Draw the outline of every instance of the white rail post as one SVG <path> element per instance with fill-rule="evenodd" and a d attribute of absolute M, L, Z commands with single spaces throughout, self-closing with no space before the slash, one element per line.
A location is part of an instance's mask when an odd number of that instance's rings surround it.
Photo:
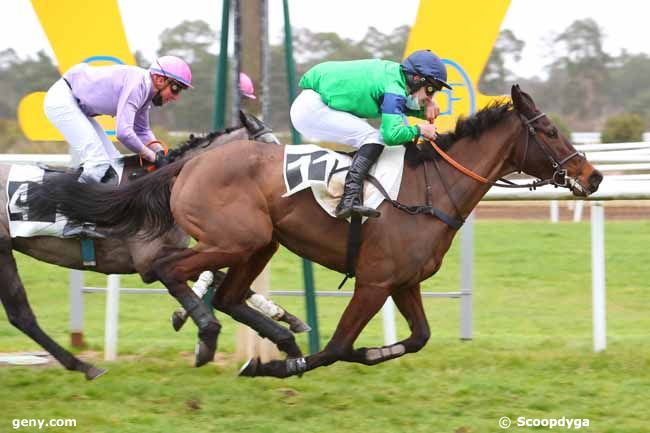
<path fill-rule="evenodd" d="M 460 266 L 461 270 L 460 281 L 460 290 L 461 294 L 460 305 L 460 340 L 471 340 L 473 336 L 472 298 L 473 284 L 474 241 L 474 230 L 475 212 L 473 211 L 466 220 L 464 225 L 461 230 L 461 249 Z"/>
<path fill-rule="evenodd" d="M 559 221 L 559 202 L 556 200 L 551 200 L 550 203 L 550 219 L 551 223 L 558 223 Z"/>
<path fill-rule="evenodd" d="M 591 203 L 591 231 L 592 253 L 592 292 L 593 314 L 593 337 L 594 351 L 598 352 L 606 349 L 606 330 L 605 267 L 604 244 L 604 210 L 602 202 L 596 201 Z"/>
<path fill-rule="evenodd" d="M 69 275 L 69 295 L 70 301 L 69 326 L 71 346 L 78 348 L 83 347 L 84 343 L 83 334 L 84 309 L 83 298 L 83 293 L 84 279 L 83 272 L 78 270 L 70 270 Z"/>
<path fill-rule="evenodd" d="M 580 222 L 582 219 L 583 210 L 584 204 L 584 200 L 576 200 L 575 203 L 574 213 L 573 220 L 575 222 Z"/>
<path fill-rule="evenodd" d="M 118 320 L 119 313 L 120 279 L 119 275 L 112 274 L 108 276 L 106 299 L 105 328 L 104 359 L 108 361 L 112 361 L 117 359 Z"/>
<path fill-rule="evenodd" d="M 386 346 L 391 345 L 397 342 L 395 320 L 394 308 L 394 304 L 392 298 L 388 297 L 385 302 L 382 308 L 382 312 L 384 333 L 384 343 Z"/>

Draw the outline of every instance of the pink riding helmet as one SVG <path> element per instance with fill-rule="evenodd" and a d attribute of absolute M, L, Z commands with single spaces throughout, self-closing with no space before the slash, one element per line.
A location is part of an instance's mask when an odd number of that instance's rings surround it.
<path fill-rule="evenodd" d="M 253 83 L 251 79 L 248 75 L 244 73 L 239 73 L 239 89 L 242 96 L 252 99 L 256 99 L 256 96 L 254 94 L 254 88 Z"/>
<path fill-rule="evenodd" d="M 194 88 L 191 84 L 192 80 L 192 74 L 190 68 L 185 61 L 175 56 L 162 56 L 154 61 L 149 68 L 149 73 L 160 75 L 176 81 L 189 88 Z"/>

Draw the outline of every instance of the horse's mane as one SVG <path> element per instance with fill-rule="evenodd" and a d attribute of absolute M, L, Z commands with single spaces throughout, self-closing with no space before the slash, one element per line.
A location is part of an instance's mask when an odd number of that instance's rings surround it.
<path fill-rule="evenodd" d="M 171 162 L 175 161 L 183 157 L 186 152 L 201 146 L 206 146 L 219 136 L 228 134 L 243 127 L 241 126 L 236 126 L 197 135 L 191 134 L 187 140 L 179 144 L 176 148 L 170 149 L 168 155 Z M 132 154 L 130 155 L 126 155 L 121 158 L 126 166 L 135 165 L 139 165 L 139 154 Z"/>
<path fill-rule="evenodd" d="M 230 133 L 234 131 L 242 128 L 242 126 L 236 126 L 234 127 L 226 128 L 221 130 L 215 131 L 200 135 L 191 134 L 188 140 L 180 144 L 175 148 L 169 151 L 169 157 L 171 161 L 183 156 L 185 152 L 203 145 L 207 145 L 219 136 Z"/>
<path fill-rule="evenodd" d="M 475 139 L 479 137 L 482 133 L 498 124 L 511 112 L 513 107 L 510 101 L 497 100 L 491 103 L 476 113 L 468 117 L 460 117 L 457 121 L 455 129 L 448 133 L 437 135 L 436 144 L 444 151 L 448 151 L 452 145 L 461 139 L 469 137 Z M 429 146 L 422 146 L 422 151 L 414 144 L 407 144 L 406 161 L 410 166 L 414 166 L 425 160 L 430 160 L 440 156 Z"/>

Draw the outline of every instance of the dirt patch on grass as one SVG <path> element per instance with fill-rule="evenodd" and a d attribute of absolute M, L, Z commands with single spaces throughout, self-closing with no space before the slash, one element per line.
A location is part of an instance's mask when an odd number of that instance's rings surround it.
<path fill-rule="evenodd" d="M 483 220 L 498 220 L 502 219 L 517 220 L 550 220 L 550 206 L 548 202 L 533 201 L 535 202 L 484 202 L 479 204 L 476 209 L 476 218 Z M 612 201 L 604 202 L 605 220 L 650 220 L 650 201 Z M 559 221 L 573 221 L 574 216 L 575 202 L 569 201 L 559 201 Z M 591 206 L 588 202 L 583 205 L 581 221 L 589 221 L 591 214 Z"/>

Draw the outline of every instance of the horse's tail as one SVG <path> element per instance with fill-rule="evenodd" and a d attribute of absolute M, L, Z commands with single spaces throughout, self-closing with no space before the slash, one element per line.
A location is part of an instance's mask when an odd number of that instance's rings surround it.
<path fill-rule="evenodd" d="M 170 197 L 174 179 L 178 175 L 186 161 L 178 161 L 123 186 L 79 183 L 74 175 L 62 174 L 45 177 L 42 182 L 33 182 L 29 184 L 26 202 L 30 219 L 38 220 L 52 214 L 53 208 L 66 217 L 73 223 L 93 223 L 100 227 L 110 228 L 110 235 L 116 237 L 129 237 L 138 233 L 149 239 L 160 236 L 174 227 L 174 221 L 170 207 Z"/>

